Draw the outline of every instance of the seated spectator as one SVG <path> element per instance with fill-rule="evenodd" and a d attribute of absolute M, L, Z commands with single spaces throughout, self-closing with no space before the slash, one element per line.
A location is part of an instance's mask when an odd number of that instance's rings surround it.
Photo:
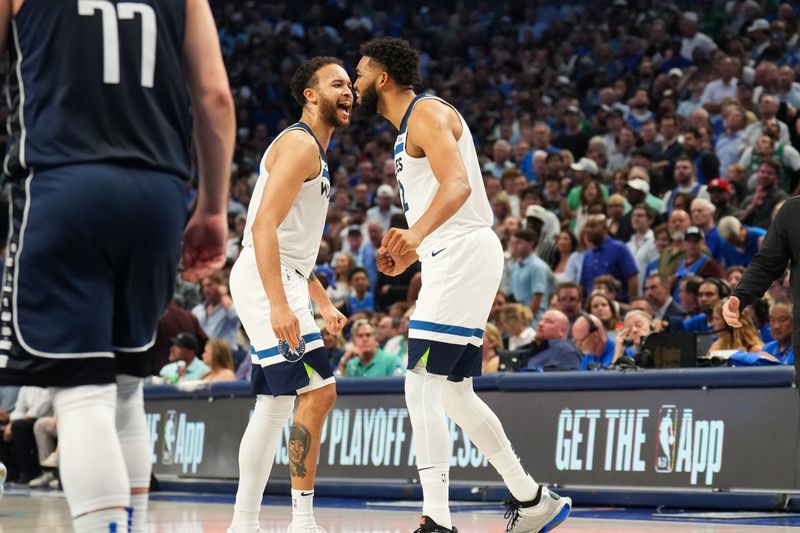
<path fill-rule="evenodd" d="M 505 334 L 508 335 L 508 344 L 507 348 L 510 350 L 517 350 L 531 343 L 536 333 L 530 325 L 532 318 L 532 314 L 529 307 L 525 305 L 517 303 L 513 303 L 505 305 L 500 313 L 500 326 Z"/>
<path fill-rule="evenodd" d="M 195 315 L 189 311 L 179 307 L 174 301 L 169 303 L 167 309 L 160 319 L 157 326 L 155 342 L 146 355 L 153 365 L 151 371 L 153 375 L 157 375 L 168 362 L 172 344 L 172 338 L 182 332 L 190 332 L 197 340 L 201 351 L 208 339 Z"/>
<path fill-rule="evenodd" d="M 596 316 L 603 324 L 605 330 L 610 338 L 615 339 L 618 332 L 622 327 L 622 323 L 614 301 L 604 291 L 595 291 L 586 299 L 586 312 Z"/>
<path fill-rule="evenodd" d="M 734 195 L 734 190 L 729 181 L 723 178 L 714 178 L 708 184 L 708 190 L 712 204 L 716 207 L 714 214 L 714 218 L 716 222 L 727 216 L 738 216 L 738 210 L 733 204 L 732 198 Z"/>
<path fill-rule="evenodd" d="M 615 340 L 616 344 L 615 351 L 612 364 L 617 362 L 623 356 L 631 357 L 637 365 L 642 365 L 641 354 L 641 348 L 644 341 L 656 328 L 653 320 L 650 315 L 640 310 L 631 310 L 625 315 L 624 326 Z"/>
<path fill-rule="evenodd" d="M 344 304 L 338 309 L 346 316 L 350 316 L 356 313 L 362 312 L 373 313 L 376 309 L 374 296 L 369 290 L 369 285 L 368 276 L 366 270 L 360 267 L 356 267 L 349 272 L 348 281 L 351 288 L 350 294 L 346 299 Z"/>
<path fill-rule="evenodd" d="M 341 357 L 345 354 L 344 346 L 345 342 L 341 333 L 334 335 L 329 332 L 324 321 L 318 318 L 317 323 L 323 340 L 323 344 L 328 353 L 328 357 L 332 368 L 338 368 Z"/>
<path fill-rule="evenodd" d="M 670 294 L 667 281 L 661 274 L 654 273 L 647 278 L 644 289 L 646 298 L 652 309 L 654 318 L 659 321 L 663 320 L 668 321 L 673 318 L 682 320 L 687 314 L 687 310 L 677 303 Z"/>
<path fill-rule="evenodd" d="M 527 361 L 526 368 L 539 371 L 546 370 L 578 370 L 581 363 L 581 353 L 570 343 L 566 340 L 570 327 L 569 320 L 565 314 L 555 309 L 549 309 L 542 316 L 536 330 L 535 339 L 527 353 Z"/>
<path fill-rule="evenodd" d="M 500 321 L 500 314 L 504 306 L 508 303 L 508 299 L 505 293 L 501 291 L 498 291 L 493 302 L 488 321 L 493 324 L 499 325 Z"/>
<path fill-rule="evenodd" d="M 623 316 L 629 309 L 629 304 L 620 302 L 618 297 L 621 286 L 620 282 L 617 279 L 610 275 L 602 275 L 595 278 L 592 288 L 592 292 L 601 292 L 605 294 L 612 303 L 618 317 Z M 621 324 L 621 319 L 618 320 Z"/>
<path fill-rule="evenodd" d="M 378 322 L 377 329 L 377 337 L 379 345 L 384 351 L 390 354 L 400 354 L 404 352 L 407 340 L 404 336 L 399 334 L 399 329 L 402 318 L 394 318 L 390 316 L 382 316 Z"/>
<path fill-rule="evenodd" d="M 517 302 L 529 306 L 533 317 L 532 325 L 535 325 L 546 308 L 555 283 L 549 267 L 543 260 L 533 253 L 538 242 L 538 236 L 534 230 L 528 229 L 519 229 L 514 235 L 512 242 L 513 255 L 516 260 L 511 270 L 511 292 Z"/>
<path fill-rule="evenodd" d="M 656 257 L 648 263 L 642 278 L 646 280 L 649 276 L 655 273 L 659 273 L 659 267 L 661 259 L 661 255 L 668 249 L 671 248 L 672 240 L 669 228 L 667 224 L 660 224 L 654 228 L 654 241 Z"/>
<path fill-rule="evenodd" d="M 40 466 L 45 470 L 42 474 L 29 482 L 29 487 L 34 488 L 59 488 L 59 482 L 56 475 L 55 469 L 57 469 L 59 464 L 59 453 L 57 449 L 57 429 L 56 418 L 53 416 L 45 416 L 37 419 L 34 424 L 33 429 L 37 450 L 37 455 Z"/>
<path fill-rule="evenodd" d="M 567 266 L 571 256 L 578 251 L 578 239 L 573 233 L 567 230 L 562 230 L 557 236 L 555 242 L 555 251 L 550 266 L 556 282 L 559 283 L 563 281 L 576 281 L 568 278 Z"/>
<path fill-rule="evenodd" d="M 652 318 L 656 317 L 652 306 L 648 300 L 645 296 L 640 296 L 631 300 L 630 305 L 630 310 L 639 310 L 643 312 Z"/>
<path fill-rule="evenodd" d="M 606 207 L 608 215 L 608 231 L 610 236 L 615 239 L 620 240 L 620 225 L 624 212 L 626 199 L 622 194 L 614 193 L 609 198 Z"/>
<path fill-rule="evenodd" d="M 346 377 L 386 377 L 395 375 L 401 364 L 401 356 L 384 352 L 379 347 L 371 325 L 368 321 L 363 319 L 354 322 L 351 332 L 352 345 L 342 357 L 339 363 L 339 372 Z"/>
<path fill-rule="evenodd" d="M 583 301 L 583 292 L 582 287 L 575 282 L 567 281 L 559 284 L 556 289 L 557 303 L 557 308 L 566 315 L 570 322 L 573 325 L 576 320 L 582 313 Z"/>
<path fill-rule="evenodd" d="M 752 353 L 759 353 L 763 349 L 764 345 L 752 321 L 747 313 L 742 313 L 740 317 L 741 327 L 735 328 L 729 327 L 726 323 L 722 315 L 722 311 L 723 301 L 718 301 L 713 307 L 711 323 L 712 332 L 716 334 L 717 338 L 712 344 L 709 349 L 709 355 L 712 356 L 719 352 L 727 352 L 744 351 Z"/>
<path fill-rule="evenodd" d="M 726 267 L 738 265 L 747 266 L 755 256 L 766 233 L 765 229 L 758 227 L 750 227 L 743 224 L 735 217 L 730 216 L 720 219 L 718 226 L 718 230 L 721 240 L 720 249 L 721 263 Z"/>
<path fill-rule="evenodd" d="M 326 291 L 332 303 L 338 308 L 343 306 L 346 302 L 351 292 L 351 287 L 349 281 L 349 275 L 356 267 L 355 260 L 352 255 L 346 252 L 340 252 L 336 257 L 333 270 L 334 274 L 333 278 L 329 282 Z"/>
<path fill-rule="evenodd" d="M 569 255 L 562 281 L 566 281 L 579 283 L 581 277 L 584 259 L 587 250 L 592 246 L 588 239 L 588 228 L 584 225 L 578 236 L 578 248 Z"/>
<path fill-rule="evenodd" d="M 695 275 L 705 278 L 714 277 L 722 279 L 725 274 L 724 270 L 718 262 L 704 252 L 705 244 L 705 236 L 703 230 L 695 226 L 690 226 L 685 232 L 683 244 L 684 256 L 679 262 L 677 266 L 672 284 L 674 297 L 678 297 L 678 289 L 677 282 L 690 275 Z"/>
<path fill-rule="evenodd" d="M 20 388 L 19 386 L 2 385 L 0 388 L 0 429 L 9 422 L 10 417 L 10 413 L 14 410 L 17 400 Z"/>
<path fill-rule="evenodd" d="M 600 320 L 594 316 L 583 313 L 574 323 L 572 327 L 572 334 L 576 347 L 582 354 L 580 369 L 585 370 L 609 366 L 612 362 L 615 351 L 615 342 L 609 338 Z"/>
<path fill-rule="evenodd" d="M 482 356 L 482 363 L 481 367 L 482 373 L 493 373 L 498 372 L 499 366 L 499 357 L 498 353 L 503 347 L 503 340 L 501 330 L 493 324 L 487 323 L 483 333 Z"/>
<path fill-rule="evenodd" d="M 47 388 L 31 386 L 23 386 L 19 390 L 15 408 L 9 415 L 9 421 L 3 428 L 0 443 L 0 462 L 6 465 L 8 471 L 7 480 L 26 484 L 41 474 L 33 428 L 35 423 L 38 418 L 52 414 L 52 397 L 50 392 Z"/>
<path fill-rule="evenodd" d="M 609 274 L 619 280 L 622 285 L 619 296 L 620 301 L 627 302 L 629 296 L 637 296 L 639 291 L 638 282 L 638 270 L 634 259 L 628 247 L 621 242 L 610 238 L 607 234 L 606 217 L 602 215 L 591 215 L 587 221 L 588 231 L 588 238 L 594 247 L 586 251 L 584 259 L 580 282 L 585 291 L 591 291 L 593 282 L 596 277 L 605 274 Z"/>
<path fill-rule="evenodd" d="M 727 286 L 724 281 L 716 278 L 708 278 L 700 283 L 697 295 L 697 305 L 699 313 L 684 320 L 682 324 L 684 331 L 703 333 L 713 332 L 715 329 L 712 325 L 712 313 L 715 306 L 722 300 L 730 295 L 730 290 Z"/>
<path fill-rule="evenodd" d="M 698 293 L 700 285 L 704 280 L 698 276 L 691 276 L 680 281 L 678 285 L 679 287 L 679 297 L 678 302 L 687 312 L 685 316 L 693 316 L 701 312 L 698 307 Z"/>
<path fill-rule="evenodd" d="M 691 226 L 691 220 L 690 216 L 685 210 L 674 208 L 668 219 L 667 224 L 670 238 L 672 243 L 660 254 L 658 272 L 663 275 L 669 277 L 674 273 L 680 260 L 684 258 L 685 254 L 683 247 L 683 242 L 686 229 Z"/>
<path fill-rule="evenodd" d="M 731 288 L 732 293 L 735 290 L 742 277 L 746 267 L 740 265 L 736 265 L 727 269 L 725 273 L 725 279 L 728 283 Z"/>
<path fill-rule="evenodd" d="M 794 359 L 792 337 L 792 304 L 776 303 L 770 312 L 770 321 L 771 333 L 774 339 L 763 346 L 762 350 L 762 354 L 766 354 L 784 365 L 794 365 Z"/>
<path fill-rule="evenodd" d="M 713 203 L 706 199 L 698 198 L 693 200 L 690 206 L 690 214 L 693 225 L 699 228 L 703 231 L 705 239 L 705 245 L 713 258 L 717 259 L 719 253 L 720 239 L 717 228 L 715 224 L 714 215 L 716 208 Z"/>
<path fill-rule="evenodd" d="M 170 363 L 162 368 L 159 375 L 166 378 L 169 382 L 174 383 L 180 381 L 200 380 L 211 370 L 197 356 L 199 348 L 197 339 L 191 333 L 183 332 L 172 338 L 172 345 L 169 358 Z"/>
<path fill-rule="evenodd" d="M 204 303 L 199 304 L 192 309 L 192 313 L 196 316 L 204 332 L 211 338 L 222 338 L 228 343 L 232 350 L 236 348 L 236 338 L 240 325 L 238 317 L 224 277 L 222 271 L 216 271 L 202 280 L 202 288 Z"/>
<path fill-rule="evenodd" d="M 202 379 L 207 382 L 235 381 L 236 377 L 234 370 L 233 356 L 229 346 L 223 339 L 212 339 L 207 342 L 204 350 L 202 354 L 202 361 L 210 370 Z"/>
<path fill-rule="evenodd" d="M 748 225 L 767 229 L 771 223 L 773 210 L 778 203 L 788 198 L 788 194 L 777 185 L 780 177 L 780 165 L 772 159 L 766 159 L 759 164 L 757 175 L 757 187 L 754 193 L 746 197 L 740 205 L 741 212 L 738 218 L 744 223 Z"/>

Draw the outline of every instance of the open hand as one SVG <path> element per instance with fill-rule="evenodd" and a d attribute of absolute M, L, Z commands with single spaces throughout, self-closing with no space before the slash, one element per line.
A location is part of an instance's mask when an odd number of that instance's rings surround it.
<path fill-rule="evenodd" d="M 735 328 L 738 328 L 742 326 L 740 319 L 740 302 L 738 298 L 732 295 L 724 304 L 722 310 L 722 314 L 723 318 L 728 325 Z"/>

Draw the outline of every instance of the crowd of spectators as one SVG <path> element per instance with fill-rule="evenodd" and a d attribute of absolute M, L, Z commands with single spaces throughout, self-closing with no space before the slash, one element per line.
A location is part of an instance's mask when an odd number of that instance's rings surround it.
<path fill-rule="evenodd" d="M 506 251 L 506 267 L 496 304 L 485 330 L 484 368 L 495 369 L 499 352 L 524 349 L 531 369 L 604 367 L 637 351 L 642 331 L 710 332 L 715 336 L 714 352 L 749 351 L 785 364 L 794 359 L 786 341 L 773 336 L 788 300 L 783 279 L 752 312 L 748 327 L 756 337 L 719 327 L 717 307 L 740 279 L 783 200 L 800 191 L 800 10 L 797 5 L 763 0 L 737 0 L 696 3 L 637 0 L 431 3 L 410 2 L 387 5 L 369 0 L 285 3 L 235 1 L 214 4 L 223 52 L 235 96 L 238 126 L 229 211 L 228 266 L 196 286 L 180 284 L 174 302 L 159 328 L 154 371 L 168 380 L 248 378 L 249 345 L 227 290 L 227 275 L 239 252 L 247 210 L 265 147 L 301 113 L 288 92 L 290 75 L 305 59 L 319 54 L 340 57 L 352 73 L 363 42 L 380 35 L 402 36 L 421 52 L 422 82 L 418 90 L 441 96 L 459 110 L 470 126 L 483 170 L 484 191 L 495 215 L 494 227 Z M 406 225 L 397 188 L 392 150 L 396 132 L 378 117 L 336 132 L 327 155 L 332 180 L 331 203 L 315 269 L 333 301 L 349 319 L 343 336 L 324 335 L 334 368 L 344 376 L 390 375 L 403 372 L 408 322 L 421 282 L 419 263 L 395 279 L 378 273 L 374 255 L 387 229 Z M 195 191 L 187 187 L 187 206 L 190 210 Z"/>

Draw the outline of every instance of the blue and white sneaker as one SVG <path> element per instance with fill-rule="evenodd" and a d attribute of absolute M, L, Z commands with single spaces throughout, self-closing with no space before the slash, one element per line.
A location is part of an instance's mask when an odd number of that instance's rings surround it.
<path fill-rule="evenodd" d="M 530 502 L 520 502 L 513 498 L 506 512 L 505 517 L 509 521 L 506 530 L 509 533 L 545 533 L 551 531 L 567 519 L 571 509 L 572 502 L 570 498 L 560 496 L 544 487 L 540 487 L 540 493 L 538 501 L 535 505 Z"/>

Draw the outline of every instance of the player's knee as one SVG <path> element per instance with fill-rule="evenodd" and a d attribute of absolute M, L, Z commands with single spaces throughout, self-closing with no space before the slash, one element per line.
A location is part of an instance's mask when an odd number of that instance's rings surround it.
<path fill-rule="evenodd" d="M 335 385 L 331 384 L 301 395 L 300 400 L 301 405 L 308 409 L 312 409 L 322 414 L 326 414 L 332 409 L 335 404 L 337 397 L 336 389 Z"/>

